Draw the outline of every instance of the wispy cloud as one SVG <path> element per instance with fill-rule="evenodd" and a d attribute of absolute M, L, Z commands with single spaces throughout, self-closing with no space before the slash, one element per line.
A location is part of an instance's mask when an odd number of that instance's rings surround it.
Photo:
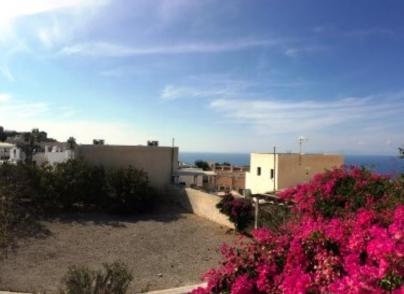
<path fill-rule="evenodd" d="M 75 34 L 81 28 L 92 19 L 93 13 L 106 4 L 111 0 L 34 0 L 30 1 L 18 0 L 9 1 L 7 0 L 0 0 L 0 77 L 10 82 L 14 82 L 19 77 L 13 71 L 13 63 L 16 55 L 23 54 L 32 54 L 36 56 L 43 52 L 44 47 L 46 50 L 58 48 L 72 39 Z"/>
<path fill-rule="evenodd" d="M 6 93 L 0 93 L 0 103 L 8 102 L 11 98 L 11 95 L 10 95 Z"/>
<path fill-rule="evenodd" d="M 185 87 L 170 85 L 166 85 L 168 86 L 165 86 L 161 94 L 161 98 L 164 100 L 174 100 L 182 98 L 193 98 L 214 97 L 221 96 L 225 94 L 226 94 L 226 90 L 200 90 L 190 87 Z"/>
<path fill-rule="evenodd" d="M 294 58 L 298 57 L 302 55 L 308 54 L 321 51 L 324 50 L 324 47 L 318 46 L 300 46 L 295 47 L 287 48 L 284 52 L 286 56 Z"/>
<path fill-rule="evenodd" d="M 0 12 L 0 17 L 3 21 L 10 20 L 20 17 L 32 15 L 71 8 L 77 8 L 103 4 L 107 1 L 99 0 L 101 1 L 95 0 L 39 0 L 33 1 L 15 0 L 11 1 L 5 0 L 1 0 L 0 4 L 2 8 Z"/>
<path fill-rule="evenodd" d="M 202 85 L 194 85 L 195 81 L 190 83 L 190 85 L 166 85 L 162 91 L 160 96 L 162 100 L 175 100 L 179 99 L 200 98 L 209 98 L 213 99 L 229 97 L 233 97 L 245 92 L 245 91 L 253 86 L 253 83 L 246 81 L 241 80 L 223 79 L 219 79 L 214 81 L 207 80 L 203 81 L 198 81 L 198 83 L 202 83 Z"/>
<path fill-rule="evenodd" d="M 382 27 L 375 27 L 357 28 L 353 28 L 345 29 L 339 28 L 333 25 L 319 25 L 312 28 L 312 32 L 316 34 L 326 34 L 327 36 L 355 38 L 362 38 L 381 37 L 385 37 L 394 38 L 402 34 L 400 33 L 390 28 Z"/>
<path fill-rule="evenodd" d="M 11 115 L 15 119 L 23 120 L 26 119 L 40 116 L 46 114 L 49 110 L 49 106 L 47 103 L 43 102 L 22 101 L 20 100 L 12 99 L 12 96 L 7 94 L 0 94 L 0 116 L 2 120 L 2 123 L 7 122 Z"/>
<path fill-rule="evenodd" d="M 213 100 L 226 98 L 227 99 L 232 99 L 242 97 L 252 99 L 263 96 L 272 89 L 293 89 L 312 85 L 315 83 L 299 79 L 294 80 L 276 77 L 277 78 L 266 78 L 263 80 L 258 78 L 242 79 L 237 79 L 231 75 L 214 75 L 200 75 L 188 77 L 184 79 L 183 83 L 179 84 L 169 84 L 164 87 L 160 94 L 160 98 L 167 101 L 171 100 L 197 98 L 203 98 Z"/>
<path fill-rule="evenodd" d="M 218 99 L 211 102 L 210 105 L 211 109 L 223 115 L 232 122 L 244 124 L 251 126 L 261 133 L 274 134 L 280 134 L 302 132 L 310 132 L 325 131 L 331 127 L 347 125 L 357 130 L 363 123 L 368 126 L 383 125 L 384 120 L 397 120 L 404 115 L 404 101 L 395 96 L 386 98 L 382 96 L 371 96 L 367 97 L 354 97 L 337 100 L 323 101 L 312 101 L 308 100 L 290 101 L 286 101 L 277 99 L 259 100 L 248 100 Z M 404 97 L 404 92 L 398 96 Z"/>
<path fill-rule="evenodd" d="M 8 66 L 9 65 L 3 65 L 1 66 L 0 64 L 0 73 L 6 80 L 10 82 L 14 82 L 15 80 L 14 76 L 11 72 Z"/>
<path fill-rule="evenodd" d="M 95 138 L 104 138 L 109 144 L 126 144 L 143 143 L 152 136 L 143 132 L 142 130 L 131 124 L 117 120 L 96 119 L 88 117 L 84 119 L 77 116 L 77 112 L 73 107 L 67 106 L 60 106 L 41 101 L 24 100 L 15 98 L 11 94 L 0 93 L 0 125 L 6 128 L 21 131 L 36 128 L 47 131 L 50 137 L 63 141 L 72 136 L 76 138 L 79 143 L 90 143 Z"/>
<path fill-rule="evenodd" d="M 214 53 L 241 50 L 254 47 L 267 47 L 279 45 L 283 40 L 241 40 L 225 42 L 212 42 L 190 43 L 160 46 L 140 47 L 122 45 L 106 42 L 94 42 L 82 43 L 64 47 L 60 52 L 60 54 L 67 55 L 79 55 L 97 57 L 123 57 L 143 55 L 154 55 L 177 54 L 202 53 Z"/>

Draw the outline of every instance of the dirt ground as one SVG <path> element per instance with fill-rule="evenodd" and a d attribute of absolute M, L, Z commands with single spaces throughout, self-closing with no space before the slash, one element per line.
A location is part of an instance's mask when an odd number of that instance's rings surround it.
<path fill-rule="evenodd" d="M 86 265 L 92 268 L 100 268 L 102 263 L 118 260 L 124 261 L 133 272 L 134 279 L 130 288 L 129 293 L 141 292 L 191 284 L 200 282 L 200 275 L 211 267 L 217 265 L 220 258 L 218 250 L 222 242 L 232 242 L 236 237 L 225 228 L 192 214 L 182 212 L 176 209 L 170 209 L 167 211 L 144 215 L 137 217 L 119 217 L 102 214 L 82 214 L 66 215 L 41 222 L 49 231 L 49 235 L 41 238 L 30 238 L 22 240 L 14 253 L 10 253 L 7 259 L 0 262 L 0 290 L 57 293 L 60 286 L 60 281 L 66 272 L 68 267 L 72 265 Z"/>

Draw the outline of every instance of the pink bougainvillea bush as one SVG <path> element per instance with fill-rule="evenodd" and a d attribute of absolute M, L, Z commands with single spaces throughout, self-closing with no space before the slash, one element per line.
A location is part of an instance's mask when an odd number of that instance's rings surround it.
<path fill-rule="evenodd" d="M 351 167 L 332 170 L 317 176 L 310 182 L 278 193 L 283 199 L 294 202 L 293 215 L 280 231 L 275 232 L 262 228 L 254 231 L 252 240 L 244 239 L 233 245 L 222 245 L 223 262 L 221 266 L 206 273 L 203 278 L 207 281 L 207 287 L 195 289 L 192 293 L 229 293 L 233 294 L 268 293 L 404 293 L 404 187 L 402 179 L 393 180 L 360 168 Z"/>
<path fill-rule="evenodd" d="M 245 199 L 241 198 L 236 198 L 230 194 L 226 194 L 216 206 L 223 214 L 227 215 L 230 221 L 235 224 L 236 231 L 241 231 L 245 229 L 249 224 L 249 223 L 253 221 L 253 208 L 251 202 Z"/>

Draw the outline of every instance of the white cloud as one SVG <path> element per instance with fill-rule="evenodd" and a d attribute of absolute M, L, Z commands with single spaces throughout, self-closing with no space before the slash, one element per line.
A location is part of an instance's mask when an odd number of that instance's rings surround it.
<path fill-rule="evenodd" d="M 0 93 L 0 103 L 4 103 L 9 101 L 11 99 L 11 95 L 10 95 L 6 93 Z"/>
<path fill-rule="evenodd" d="M 251 126 L 260 133 L 267 134 L 306 133 L 324 131 L 335 126 L 351 126 L 354 130 L 359 130 L 361 125 L 370 126 L 387 124 L 386 120 L 397 119 L 403 116 L 404 101 L 394 97 L 382 99 L 381 97 L 371 96 L 369 97 L 354 97 L 331 101 L 324 101 L 317 102 L 308 100 L 304 101 L 285 101 L 277 99 L 259 100 L 250 100 L 218 99 L 211 102 L 210 107 L 217 112 L 221 114 L 232 122 L 244 124 Z"/>
<path fill-rule="evenodd" d="M 265 82 L 255 80 L 253 81 L 249 80 L 235 79 L 225 75 L 198 75 L 185 78 L 184 82 L 181 85 L 169 84 L 164 87 L 160 94 L 160 98 L 167 101 L 170 100 L 197 98 L 208 98 L 212 99 L 240 97 L 251 98 L 261 96 L 263 91 L 273 88 L 289 88 L 304 87 L 313 83 L 299 79 L 295 80 L 277 81 L 278 80 L 271 81 L 265 80 Z"/>
<path fill-rule="evenodd" d="M 103 4 L 107 1 L 97 0 L 32 0 L 28 1 L 22 0 L 0 0 L 0 7 L 2 8 L 0 11 L 0 18 L 3 21 L 9 21 L 19 17 L 27 16 L 55 11 L 66 9 L 77 8 Z"/>
<path fill-rule="evenodd" d="M 37 102 L 21 101 L 14 99 L 10 99 L 13 97 L 8 94 L 0 94 L 0 117 L 3 123 L 10 119 L 12 120 L 16 119 L 17 120 L 23 120 L 35 117 L 39 117 L 49 111 L 49 107 L 47 103 L 41 102 Z"/>
<path fill-rule="evenodd" d="M 9 65 L 2 65 L 4 66 L 0 66 L 0 73 L 6 80 L 10 82 L 14 82 L 15 80 L 14 76 L 11 72 L 8 66 Z"/>
<path fill-rule="evenodd" d="M 255 82 L 239 79 L 232 78 L 231 75 L 221 74 L 212 74 L 208 75 L 203 75 L 189 76 L 183 80 L 183 84 L 178 85 L 172 84 L 166 85 L 161 92 L 160 97 L 163 100 L 171 100 L 195 98 L 210 98 L 212 99 L 233 97 L 242 94 L 246 96 L 254 94 L 252 88 L 257 85 Z"/>
<path fill-rule="evenodd" d="M 79 143 L 91 143 L 94 138 L 104 138 L 108 144 L 144 144 L 146 140 L 152 138 L 151 134 L 147 134 L 135 126 L 129 123 L 122 122 L 118 120 L 83 118 L 78 117 L 78 112 L 73 107 L 65 106 L 57 106 L 39 101 L 32 101 L 17 99 L 8 94 L 0 93 L 0 125 L 8 129 L 22 131 L 30 130 L 33 128 L 38 128 L 47 132 L 49 136 L 58 140 L 63 141 L 72 136 L 76 138 Z"/>
<path fill-rule="evenodd" d="M 165 101 L 171 100 L 193 98 L 203 98 L 222 97 L 226 97 L 234 95 L 237 91 L 236 89 L 232 89 L 227 87 L 221 87 L 210 89 L 206 89 L 182 86 L 166 85 L 162 91 L 160 96 L 162 100 L 167 100 Z"/>
<path fill-rule="evenodd" d="M 40 28 L 37 30 L 37 34 L 38 38 L 43 45 L 48 48 L 50 48 L 54 46 L 54 45 L 65 37 L 57 19 L 54 19 L 52 25 L 45 27 Z"/>
<path fill-rule="evenodd" d="M 282 40 L 240 40 L 236 41 L 217 43 L 208 42 L 204 43 L 192 43 L 172 45 L 141 47 L 128 46 L 105 42 L 94 42 L 82 43 L 64 47 L 60 52 L 60 54 L 67 55 L 77 55 L 97 57 L 123 57 L 143 55 L 181 54 L 194 53 L 213 53 L 240 50 L 253 47 L 261 47 L 274 46 L 279 44 Z"/>
<path fill-rule="evenodd" d="M 324 50 L 324 48 L 319 46 L 302 46 L 298 47 L 295 47 L 289 48 L 284 51 L 284 54 L 289 57 L 295 58 L 305 54 L 313 53 L 314 52 L 318 52 Z"/>

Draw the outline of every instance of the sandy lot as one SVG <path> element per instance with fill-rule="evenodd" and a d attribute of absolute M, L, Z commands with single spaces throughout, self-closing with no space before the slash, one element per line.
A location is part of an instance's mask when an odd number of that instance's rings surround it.
<path fill-rule="evenodd" d="M 236 237 L 231 233 L 226 233 L 227 229 L 192 214 L 171 209 L 167 211 L 134 217 L 116 217 L 102 214 L 72 215 L 67 215 L 42 222 L 50 232 L 49 236 L 42 238 L 31 238 L 20 241 L 18 251 L 9 255 L 7 259 L 0 262 L 0 289 L 5 290 L 56 293 L 60 285 L 60 281 L 69 266 L 77 264 L 82 264 L 94 268 L 100 267 L 102 263 L 117 260 L 124 261 L 133 272 L 134 278 L 129 293 L 141 292 L 185 285 L 196 283 L 200 281 L 200 275 L 212 266 L 216 266 L 220 258 L 218 247 L 224 242 L 232 242 Z"/>

